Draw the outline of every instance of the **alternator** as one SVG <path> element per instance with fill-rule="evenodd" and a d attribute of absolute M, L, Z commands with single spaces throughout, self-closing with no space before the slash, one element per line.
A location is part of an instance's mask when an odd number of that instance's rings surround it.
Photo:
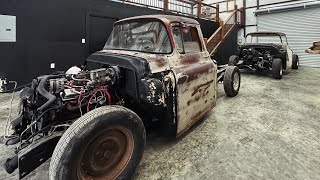
<path fill-rule="evenodd" d="M 65 78 L 61 78 L 59 79 L 50 79 L 49 81 L 49 85 L 50 93 L 55 94 L 59 93 L 64 90 L 64 85 L 67 80 Z"/>

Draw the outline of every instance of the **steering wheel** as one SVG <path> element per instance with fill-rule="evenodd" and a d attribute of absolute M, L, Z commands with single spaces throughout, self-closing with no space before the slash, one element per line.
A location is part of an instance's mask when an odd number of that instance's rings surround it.
<path fill-rule="evenodd" d="M 141 43 L 142 49 L 142 50 L 149 51 L 154 51 L 155 47 L 154 49 L 154 45 L 152 41 L 144 39 L 144 41 L 143 39 Z"/>

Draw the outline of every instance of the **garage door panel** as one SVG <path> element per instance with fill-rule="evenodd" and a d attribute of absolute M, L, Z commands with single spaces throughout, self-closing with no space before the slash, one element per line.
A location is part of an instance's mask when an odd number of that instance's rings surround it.
<path fill-rule="evenodd" d="M 320 55 L 313 55 L 305 53 L 305 50 L 311 47 L 313 41 L 320 41 L 320 8 L 308 8 L 308 9 L 288 11 L 268 14 L 258 15 L 257 19 L 258 21 L 258 31 L 271 31 L 282 32 L 286 33 L 288 38 L 289 44 L 294 53 L 299 55 L 300 63 L 301 66 L 316 67 L 320 67 Z"/>

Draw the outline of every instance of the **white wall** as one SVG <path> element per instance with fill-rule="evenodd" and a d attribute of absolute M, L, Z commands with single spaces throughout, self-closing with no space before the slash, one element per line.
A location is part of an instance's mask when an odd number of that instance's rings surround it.
<path fill-rule="evenodd" d="M 1 15 L 0 13 L 0 42 L 16 42 L 16 16 Z"/>

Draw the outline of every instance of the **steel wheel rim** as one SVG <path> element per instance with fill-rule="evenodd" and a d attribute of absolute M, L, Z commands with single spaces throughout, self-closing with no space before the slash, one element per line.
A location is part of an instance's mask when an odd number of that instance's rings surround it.
<path fill-rule="evenodd" d="M 283 71 L 282 66 L 280 70 L 280 75 L 283 75 Z"/>
<path fill-rule="evenodd" d="M 239 73 L 236 72 L 233 76 L 233 84 L 234 90 L 237 90 L 239 88 L 240 78 Z"/>
<path fill-rule="evenodd" d="M 91 140 L 87 145 L 82 152 L 77 165 L 77 176 L 79 180 L 96 179 L 94 180 L 116 179 L 126 167 L 132 155 L 134 147 L 134 143 L 133 136 L 130 130 L 126 128 L 122 127 L 112 127 L 114 128 L 109 128 L 100 133 Z"/>

